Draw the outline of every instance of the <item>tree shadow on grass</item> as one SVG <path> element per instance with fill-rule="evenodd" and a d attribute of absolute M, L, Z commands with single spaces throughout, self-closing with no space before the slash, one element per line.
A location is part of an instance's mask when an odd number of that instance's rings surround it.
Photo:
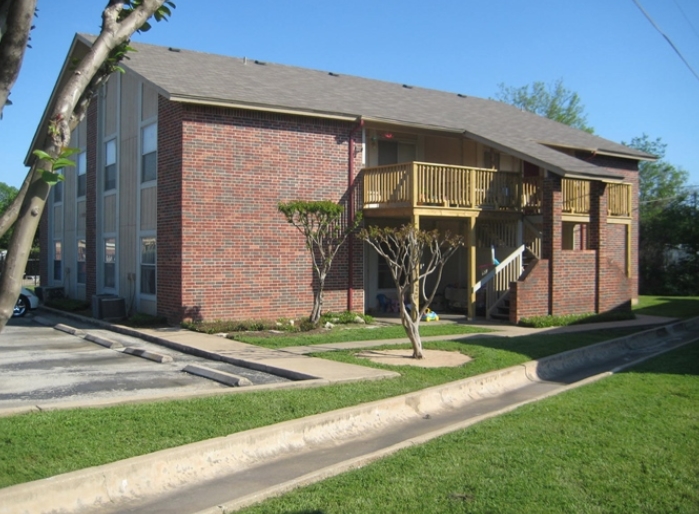
<path fill-rule="evenodd" d="M 636 314 L 682 318 L 690 318 L 699 316 L 699 297 L 680 297 L 660 296 L 652 300 L 653 304 L 634 309 Z"/>

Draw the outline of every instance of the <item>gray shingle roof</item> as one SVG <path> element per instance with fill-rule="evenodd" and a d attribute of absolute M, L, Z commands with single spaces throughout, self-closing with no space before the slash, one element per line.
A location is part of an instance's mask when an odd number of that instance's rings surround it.
<path fill-rule="evenodd" d="M 427 126 L 436 129 L 460 133 L 545 167 L 562 175 L 578 175 L 615 178 L 615 173 L 567 155 L 544 144 L 623 155 L 633 159 L 653 158 L 647 154 L 496 101 L 459 95 L 452 93 L 345 75 L 336 76 L 327 72 L 191 51 L 137 43 L 131 43 L 137 52 L 131 53 L 123 65 L 153 84 L 168 98 L 179 101 L 208 102 L 290 110 L 299 112 L 355 118 L 379 119 L 400 124 Z M 93 36 L 80 35 L 77 37 L 89 44 Z"/>

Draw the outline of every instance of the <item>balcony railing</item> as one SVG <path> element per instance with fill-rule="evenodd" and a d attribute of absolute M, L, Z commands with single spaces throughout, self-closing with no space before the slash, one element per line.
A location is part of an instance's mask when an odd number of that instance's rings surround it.
<path fill-rule="evenodd" d="M 418 162 L 408 162 L 364 169 L 364 209 L 394 207 L 434 207 L 482 210 L 521 211 L 527 214 L 540 214 L 543 198 L 541 177 L 522 177 L 519 172 L 509 172 L 478 168 Z M 562 179 L 562 213 L 573 215 L 590 215 L 590 180 Z M 630 184 L 608 184 L 607 191 L 608 217 L 631 217 L 632 188 Z"/>
<path fill-rule="evenodd" d="M 372 208 L 394 206 L 431 206 L 478 209 L 519 210 L 521 206 L 521 195 L 522 185 L 519 173 L 477 168 L 417 162 L 397 164 L 364 169 L 364 198 L 365 208 Z"/>

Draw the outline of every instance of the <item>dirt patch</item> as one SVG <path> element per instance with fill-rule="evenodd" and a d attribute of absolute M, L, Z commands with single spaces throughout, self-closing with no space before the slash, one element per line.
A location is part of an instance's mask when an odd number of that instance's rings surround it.
<path fill-rule="evenodd" d="M 401 349 L 397 350 L 365 350 L 357 354 L 356 357 L 369 359 L 373 362 L 389 365 L 414 366 L 426 368 L 447 367 L 457 367 L 471 361 L 472 358 L 456 351 L 431 350 L 423 350 L 424 359 L 416 359 L 412 358 L 412 349 Z"/>

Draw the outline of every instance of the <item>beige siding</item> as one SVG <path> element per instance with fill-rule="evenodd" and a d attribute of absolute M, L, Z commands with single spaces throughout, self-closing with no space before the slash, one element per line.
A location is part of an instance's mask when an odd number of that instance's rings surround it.
<path fill-rule="evenodd" d="M 469 166 L 478 167 L 478 146 L 476 142 L 472 140 L 463 140 L 463 161 L 462 165 Z"/>
<path fill-rule="evenodd" d="M 142 105 L 141 120 L 145 121 L 157 116 L 158 98 L 158 94 L 155 89 L 146 84 L 143 84 L 142 89 Z"/>
<path fill-rule="evenodd" d="M 53 235 L 54 239 L 59 239 L 63 237 L 63 226 L 64 228 L 63 219 L 63 205 L 58 205 L 53 208 Z"/>
<path fill-rule="evenodd" d="M 77 237 L 84 238 L 86 237 L 86 201 L 82 200 L 77 203 L 77 210 L 76 208 L 77 216 L 77 221 L 76 225 L 77 231 Z"/>
<path fill-rule="evenodd" d="M 107 137 L 117 132 L 117 120 L 118 86 L 119 82 L 118 80 L 119 74 L 114 74 L 108 81 L 105 86 L 104 111 L 104 135 Z"/>
<path fill-rule="evenodd" d="M 424 161 L 429 162 L 456 165 L 462 165 L 462 158 L 461 139 L 440 137 L 429 136 L 424 139 Z"/>
<path fill-rule="evenodd" d="M 144 231 L 151 230 L 156 230 L 157 226 L 157 187 L 148 187 L 141 190 L 141 218 L 140 229 Z"/>
<path fill-rule="evenodd" d="M 104 197 L 104 208 L 103 229 L 105 233 L 112 233 L 116 232 L 117 228 L 117 215 L 116 194 L 112 194 Z"/>

